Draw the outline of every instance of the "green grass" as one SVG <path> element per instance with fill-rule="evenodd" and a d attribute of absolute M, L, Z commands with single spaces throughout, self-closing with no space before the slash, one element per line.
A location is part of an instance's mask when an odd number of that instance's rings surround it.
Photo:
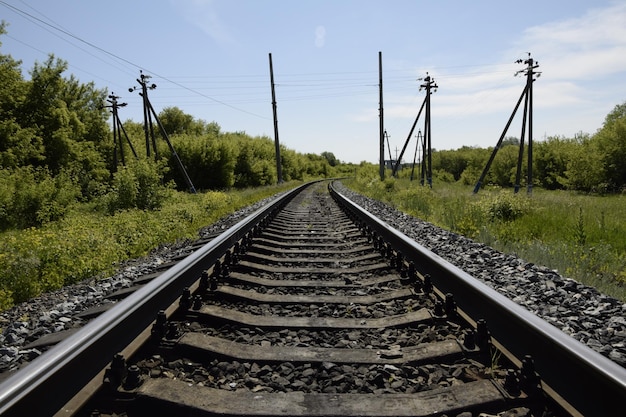
<path fill-rule="evenodd" d="M 513 253 L 529 262 L 539 264 L 558 271 L 563 275 L 596 288 L 603 293 L 626 302 L 626 214 L 626 195 L 601 196 L 585 195 L 563 191 L 548 191 L 535 188 L 529 197 L 524 190 L 514 195 L 512 189 L 486 188 L 473 195 L 473 187 L 456 183 L 435 182 L 432 189 L 422 186 L 416 181 L 388 178 L 382 182 L 370 171 L 364 170 L 353 179 L 344 181 L 345 185 L 367 196 L 385 202 L 402 211 L 446 229 L 489 245 L 505 253 Z"/>
<path fill-rule="evenodd" d="M 120 262 L 145 255 L 158 246 L 187 238 L 197 238 L 199 229 L 211 224 L 226 215 L 262 199 L 296 186 L 300 182 L 291 182 L 278 185 L 224 192 L 210 191 L 194 195 L 173 191 L 159 210 L 126 210 L 110 215 L 87 204 L 76 205 L 62 220 L 48 223 L 41 227 L 22 230 L 12 230 L 0 234 L 0 311 L 45 292 L 92 277 L 104 277 L 114 272 Z"/>

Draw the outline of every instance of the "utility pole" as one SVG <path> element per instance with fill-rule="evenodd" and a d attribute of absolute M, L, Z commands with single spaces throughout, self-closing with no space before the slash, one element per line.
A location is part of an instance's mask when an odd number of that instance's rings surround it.
<path fill-rule="evenodd" d="M 427 177 L 429 186 L 432 188 L 432 180 L 431 137 L 430 108 L 430 97 L 433 92 L 436 92 L 438 87 L 433 78 L 427 73 L 426 77 L 417 80 L 424 82 L 420 85 L 420 92 L 424 89 L 426 90 L 426 95 L 419 110 L 416 118 L 410 130 L 399 157 L 393 169 L 392 175 L 396 176 L 400 161 L 402 158 L 423 110 L 426 109 L 424 132 L 424 143 L 427 148 L 421 157 L 426 161 L 426 155 L 428 155 L 426 170 L 425 172 Z"/>
<path fill-rule="evenodd" d="M 275 144 L 275 151 L 277 174 L 277 179 L 278 183 L 283 183 L 282 174 L 282 167 L 280 153 L 280 149 L 278 129 L 277 112 L 277 106 L 275 94 L 275 87 L 273 71 L 272 56 L 269 52 L 269 63 L 270 71 L 271 91 L 272 99 L 273 119 L 274 128 Z"/>
<path fill-rule="evenodd" d="M 390 163 L 391 163 L 393 159 L 390 146 L 389 137 L 389 136 L 386 130 L 384 130 L 384 136 L 386 140 L 389 156 Z"/>
<path fill-rule="evenodd" d="M 515 73 L 516 76 L 522 73 L 526 75 L 526 84 L 521 94 L 489 159 L 480 177 L 475 186 L 473 193 L 475 194 L 479 191 L 493 161 L 496 155 L 522 101 L 524 99 L 524 108 L 519 151 L 518 156 L 514 193 L 518 192 L 520 188 L 520 180 L 522 167 L 526 126 L 528 123 L 528 144 L 527 187 L 527 193 L 532 195 L 532 146 L 533 124 L 533 95 L 532 90 L 534 81 L 540 77 L 541 73 L 534 70 L 539 67 L 539 63 L 532 58 L 529 52 L 527 60 L 517 59 L 516 63 L 522 63 L 526 64 L 526 68 Z"/>
<path fill-rule="evenodd" d="M 410 178 L 410 181 L 413 181 L 414 176 L 414 172 L 419 148 L 422 143 L 422 137 L 421 130 L 418 130 L 418 134 L 416 136 L 416 145 L 414 155 Z"/>
<path fill-rule="evenodd" d="M 119 118 L 118 112 L 118 108 L 125 107 L 128 103 L 118 103 L 119 96 L 117 96 L 112 92 L 106 101 L 111 104 L 103 107 L 111 108 L 111 112 L 113 117 L 113 130 L 114 152 L 114 165 L 117 166 L 118 162 L 118 148 L 122 165 L 125 165 L 124 148 L 122 138 L 122 133 L 123 133 L 130 148 L 135 158 L 137 158 L 137 154 Z"/>
<path fill-rule="evenodd" d="M 385 179 L 384 139 L 385 139 L 384 119 L 383 104 L 383 85 L 382 62 L 382 53 L 383 52 L 379 51 L 379 161 L 379 165 L 380 177 L 381 181 Z M 391 160 L 391 154 L 390 157 Z"/>
<path fill-rule="evenodd" d="M 152 123 L 152 118 L 153 116 L 160 130 L 161 134 L 166 142 L 175 160 L 181 171 L 190 191 L 195 194 L 196 190 L 179 156 L 175 150 L 170 140 L 168 135 L 160 121 L 157 114 L 149 100 L 148 95 L 148 89 L 152 90 L 156 88 L 156 84 L 152 84 L 148 87 L 147 82 L 151 76 L 144 75 L 140 70 L 140 79 L 137 79 L 141 87 L 141 91 L 140 95 L 142 96 L 144 105 L 144 130 L 146 137 L 147 157 L 150 158 L 150 138 L 151 138 L 156 160 L 158 157 L 156 142 L 156 137 L 154 134 Z M 135 91 L 136 87 L 129 88 L 129 92 Z"/>
<path fill-rule="evenodd" d="M 539 63 L 534 61 L 528 52 L 528 59 L 523 62 L 527 64 L 526 70 L 529 100 L 528 109 L 529 116 L 528 125 L 528 154 L 527 169 L 528 173 L 527 186 L 527 194 L 532 194 L 533 180 L 532 172 L 533 160 L 533 145 L 532 141 L 533 135 L 533 84 L 536 79 L 534 78 L 534 74 L 537 74 L 537 79 L 542 74 L 533 70 L 539 67 Z"/>
<path fill-rule="evenodd" d="M 432 136 L 431 129 L 431 90 L 436 91 L 438 87 L 432 78 L 428 74 L 424 79 L 424 83 L 419 87 L 426 89 L 426 110 L 424 135 L 424 140 L 426 144 L 427 158 L 426 174 L 429 187 L 432 188 L 432 153 L 431 140 Z"/>
<path fill-rule="evenodd" d="M 146 148 L 146 154 L 149 159 L 151 156 L 151 146 L 154 151 L 155 160 L 158 160 L 158 153 L 154 133 L 151 114 L 149 110 L 148 90 L 152 90 L 156 88 L 156 84 L 148 85 L 147 81 L 152 77 L 145 75 L 140 70 L 140 77 L 136 81 L 141 85 L 141 91 L 139 94 L 142 98 L 144 123 L 143 126 L 145 136 Z M 129 92 L 135 91 L 136 87 L 129 88 Z M 150 144 L 152 139 L 152 145 Z"/>

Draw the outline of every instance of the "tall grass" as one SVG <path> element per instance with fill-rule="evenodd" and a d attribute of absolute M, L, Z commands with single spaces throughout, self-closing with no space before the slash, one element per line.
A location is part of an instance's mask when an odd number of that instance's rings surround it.
<path fill-rule="evenodd" d="M 457 183 L 435 183 L 432 189 L 420 185 L 417 181 L 389 178 L 382 182 L 370 173 L 364 172 L 352 179 L 344 181 L 345 185 L 367 196 L 385 202 L 402 211 L 446 229 L 489 245 L 505 253 L 513 253 L 529 262 L 544 265 L 578 281 L 596 288 L 602 292 L 626 302 L 626 203 L 626 195 L 599 196 L 585 195 L 563 191 L 548 191 L 535 188 L 531 197 L 524 192 L 516 194 L 510 189 L 488 188 L 474 195 L 471 187 Z"/>
<path fill-rule="evenodd" d="M 62 220 L 46 223 L 43 227 L 8 231 L 0 234 L 0 311 L 47 291 L 53 290 L 92 277 L 102 277 L 113 272 L 119 262 L 144 255 L 160 245 L 174 242 L 181 239 L 197 237 L 198 230 L 213 223 L 225 215 L 267 197 L 296 186 L 296 181 L 277 185 L 225 192 L 211 191 L 194 195 L 177 192 L 171 192 L 159 210 L 128 209 L 111 215 L 84 204 L 73 207 Z"/>

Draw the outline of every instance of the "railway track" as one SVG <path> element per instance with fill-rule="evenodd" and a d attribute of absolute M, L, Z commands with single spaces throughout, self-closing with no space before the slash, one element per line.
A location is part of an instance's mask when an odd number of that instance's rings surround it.
<path fill-rule="evenodd" d="M 534 416 L 609 415 L 620 407 L 626 392 L 625 370 L 576 342 L 382 223 L 371 220 L 361 208 L 328 193 L 325 183 L 316 183 L 291 193 L 269 205 L 145 283 L 121 301 L 0 385 L 0 411 L 2 415 L 79 415 L 84 416 L 141 415 L 440 416 L 519 415 Z"/>

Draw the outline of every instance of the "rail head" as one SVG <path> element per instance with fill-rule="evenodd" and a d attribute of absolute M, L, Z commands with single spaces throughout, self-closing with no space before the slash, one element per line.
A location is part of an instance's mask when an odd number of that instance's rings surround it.
<path fill-rule="evenodd" d="M 178 299 L 184 288 L 188 287 L 200 277 L 203 271 L 209 268 L 231 247 L 255 227 L 259 222 L 291 200 L 299 191 L 315 182 L 311 182 L 292 189 L 253 213 L 123 300 L 113 309 L 106 312 L 5 380 L 0 385 L 0 415 L 32 416 L 45 415 L 52 409 L 59 410 L 87 383 L 109 364 L 112 358 L 127 345 L 144 329 L 150 326 L 156 317 L 155 312 L 166 308 Z"/>
<path fill-rule="evenodd" d="M 626 369 L 584 345 L 439 256 L 379 219 L 338 191 L 331 182 L 329 189 L 334 198 L 347 210 L 366 224 L 387 242 L 408 261 L 414 261 L 421 274 L 429 274 L 434 285 L 443 293 L 460 294 L 455 299 L 457 306 L 471 317 L 485 319 L 492 336 L 518 358 L 524 358 L 527 354 L 533 357 L 536 370 L 545 384 L 558 393 L 576 410 L 584 415 L 609 414 L 623 407 L 623 400 L 626 396 Z M 517 328 L 517 332 L 511 332 L 510 328 Z"/>

